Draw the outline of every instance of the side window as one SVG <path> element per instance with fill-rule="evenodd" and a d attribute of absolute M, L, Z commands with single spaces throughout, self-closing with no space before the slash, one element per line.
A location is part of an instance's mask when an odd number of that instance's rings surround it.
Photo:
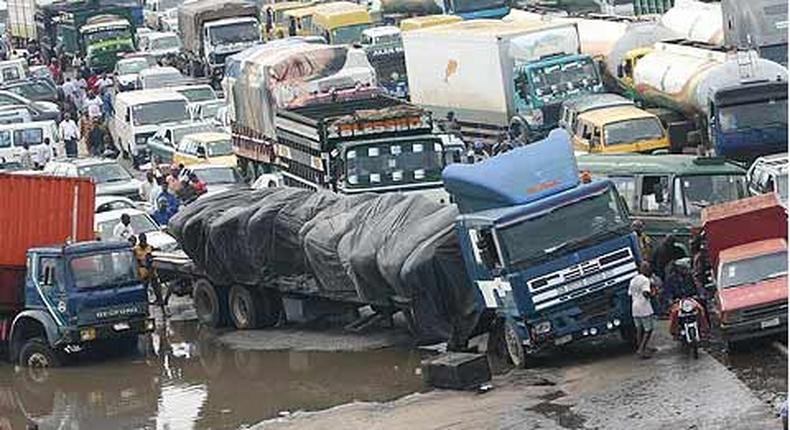
<path fill-rule="evenodd" d="M 0 133 L 0 148 L 9 148 L 11 145 L 11 135 L 9 131 L 3 131 L 1 132 Z"/>
<path fill-rule="evenodd" d="M 55 258 L 41 258 L 38 273 L 37 281 L 39 285 L 45 291 L 56 289 L 62 289 L 63 287 L 62 276 L 59 265 L 59 260 Z"/>
<path fill-rule="evenodd" d="M 648 213 L 667 214 L 670 212 L 670 200 L 669 177 L 666 175 L 644 176 L 641 181 L 640 204 L 640 211 Z"/>
<path fill-rule="evenodd" d="M 175 143 L 173 139 L 173 135 L 172 130 L 167 130 L 164 135 L 164 137 L 165 141 L 169 142 L 170 146 L 175 146 Z"/>
<path fill-rule="evenodd" d="M 581 137 L 585 140 L 590 141 L 592 138 L 592 126 L 584 123 L 581 123 L 582 131 Z"/>
<path fill-rule="evenodd" d="M 0 95 L 0 105 L 12 105 L 19 104 L 19 101 L 7 95 Z"/>
<path fill-rule="evenodd" d="M 630 212 L 634 212 L 636 208 L 636 182 L 634 177 L 623 176 L 621 177 L 611 177 L 609 178 L 614 184 L 621 198 Z"/>
<path fill-rule="evenodd" d="M 3 80 L 7 82 L 7 81 L 11 81 L 20 79 L 19 71 L 15 68 L 14 67 L 10 67 L 8 68 L 3 68 L 2 71 Z"/>
<path fill-rule="evenodd" d="M 592 138 L 590 142 L 591 146 L 601 145 L 601 131 L 600 127 L 595 126 L 597 127 L 593 127 Z"/>
<path fill-rule="evenodd" d="M 40 128 L 33 128 L 29 129 L 14 130 L 14 146 L 18 147 L 22 147 L 26 143 L 30 146 L 38 145 L 43 143 L 43 130 Z"/>

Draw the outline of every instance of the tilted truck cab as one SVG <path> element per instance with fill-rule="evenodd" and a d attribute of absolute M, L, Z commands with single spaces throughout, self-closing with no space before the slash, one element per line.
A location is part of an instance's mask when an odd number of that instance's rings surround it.
<path fill-rule="evenodd" d="M 628 284 L 636 272 L 640 258 L 636 239 L 631 230 L 626 210 L 613 184 L 608 179 L 581 184 L 568 133 L 557 129 L 546 139 L 474 165 L 451 165 L 442 172 L 445 187 L 455 199 L 461 213 L 457 220 L 457 231 L 468 275 L 478 288 L 486 307 L 496 313 L 510 358 L 516 365 L 524 366 L 526 355 L 552 345 L 560 345 L 617 330 L 627 337 L 632 333 Z"/>

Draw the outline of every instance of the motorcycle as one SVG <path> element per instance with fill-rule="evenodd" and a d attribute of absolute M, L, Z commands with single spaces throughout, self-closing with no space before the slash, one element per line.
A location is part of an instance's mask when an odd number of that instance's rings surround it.
<path fill-rule="evenodd" d="M 702 308 L 699 302 L 690 297 L 686 297 L 680 299 L 677 305 L 677 337 L 681 344 L 684 350 L 691 351 L 694 359 L 698 359 L 699 355 L 698 349 L 701 340 L 702 320 L 704 317 Z"/>

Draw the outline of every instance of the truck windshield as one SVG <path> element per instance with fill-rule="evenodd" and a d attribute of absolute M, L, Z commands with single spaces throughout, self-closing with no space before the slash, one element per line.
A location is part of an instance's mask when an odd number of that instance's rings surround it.
<path fill-rule="evenodd" d="M 750 284 L 769 279 L 787 275 L 787 251 L 764 255 L 732 262 L 722 265 L 719 282 L 719 288 L 728 288 L 740 285 Z"/>
<path fill-rule="evenodd" d="M 658 118 L 639 118 L 637 119 L 625 120 L 606 125 L 604 128 L 604 141 L 607 146 L 633 143 L 642 140 L 661 139 L 664 134 L 663 129 Z"/>
<path fill-rule="evenodd" d="M 260 38 L 260 31 L 256 21 L 245 21 L 219 26 L 213 26 L 209 28 L 209 35 L 212 43 L 216 45 L 221 44 L 231 44 L 236 43 L 258 41 Z"/>
<path fill-rule="evenodd" d="M 351 44 L 357 42 L 361 39 L 362 33 L 365 29 L 369 28 L 371 24 L 359 24 L 347 26 L 339 27 L 332 29 L 330 41 L 333 44 Z"/>
<path fill-rule="evenodd" d="M 229 184 L 240 183 L 241 179 L 236 170 L 232 168 L 219 166 L 217 167 L 207 168 L 196 170 L 194 172 L 200 180 L 204 182 L 208 185 L 215 184 Z"/>
<path fill-rule="evenodd" d="M 233 150 L 232 145 L 230 139 L 225 140 L 221 140 L 210 142 L 206 144 L 207 152 L 207 157 L 213 157 L 224 156 L 233 154 Z"/>
<path fill-rule="evenodd" d="M 465 13 L 505 7 L 508 3 L 504 0 L 453 0 L 454 10 L 457 13 Z"/>
<path fill-rule="evenodd" d="M 439 142 L 421 141 L 420 142 L 394 143 L 358 146 L 348 150 L 345 155 L 346 163 L 346 183 L 351 188 L 361 188 L 434 182 L 441 181 L 441 173 L 443 166 L 443 155 L 442 146 Z"/>
<path fill-rule="evenodd" d="M 88 44 L 92 44 L 113 39 L 132 38 L 131 33 L 128 27 L 123 28 L 113 28 L 105 29 L 94 31 L 88 33 L 84 33 L 83 36 L 86 40 Z"/>
<path fill-rule="evenodd" d="M 139 126 L 160 124 L 168 122 L 186 121 L 190 119 L 187 109 L 187 103 L 183 100 L 167 100 L 163 101 L 141 104 L 133 107 L 133 117 L 134 125 Z"/>
<path fill-rule="evenodd" d="M 677 207 L 675 213 L 684 213 L 691 216 L 699 216 L 704 208 L 708 206 L 740 199 L 747 196 L 744 176 L 738 175 L 696 175 L 675 177 L 675 187 L 676 193 L 682 190 L 683 197 L 682 201 L 685 206 L 685 211 Z M 680 203 L 676 198 L 676 204 Z"/>
<path fill-rule="evenodd" d="M 765 101 L 731 106 L 727 106 L 719 108 L 719 112 L 720 128 L 722 132 L 727 133 L 752 129 L 777 128 L 786 128 L 788 124 L 787 117 L 788 119 L 787 99 L 783 99 L 769 102 Z"/>
<path fill-rule="evenodd" d="M 175 48 L 180 48 L 180 40 L 176 35 L 171 37 L 164 37 L 150 40 L 149 45 L 149 50 L 159 50 Z"/>
<path fill-rule="evenodd" d="M 80 167 L 78 171 L 80 177 L 90 177 L 95 183 L 100 184 L 112 182 L 117 182 L 130 180 L 132 178 L 129 172 L 125 170 L 122 166 L 116 163 L 104 163 Z"/>
<path fill-rule="evenodd" d="M 125 284 L 138 282 L 138 276 L 135 259 L 131 250 L 118 251 L 74 257 L 70 261 L 70 267 L 74 280 L 77 289 L 89 289 L 105 287 L 116 287 Z"/>
<path fill-rule="evenodd" d="M 604 240 L 629 229 L 628 218 L 618 199 L 616 192 L 610 188 L 603 192 L 589 196 L 579 201 L 569 202 L 537 217 L 525 220 L 497 230 L 507 265 L 511 267 L 523 267 L 535 261 L 544 259 L 557 252 L 568 252 L 578 249 L 599 239 Z"/>
<path fill-rule="evenodd" d="M 580 90 L 588 90 L 599 84 L 598 74 L 594 64 L 590 58 L 585 58 L 565 63 L 555 64 L 539 67 L 531 68 L 531 79 L 534 86 L 534 95 L 546 102 L 555 99 L 561 100 L 567 97 L 571 93 L 575 94 Z"/>

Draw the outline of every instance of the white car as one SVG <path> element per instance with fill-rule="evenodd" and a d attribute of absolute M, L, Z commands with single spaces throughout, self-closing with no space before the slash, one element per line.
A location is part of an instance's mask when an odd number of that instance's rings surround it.
<path fill-rule="evenodd" d="M 213 164 L 194 164 L 187 165 L 182 173 L 182 178 L 186 177 L 191 173 L 195 173 L 198 178 L 206 184 L 207 193 L 203 195 L 212 195 L 233 189 L 246 186 L 246 184 L 236 168 Z"/>
<path fill-rule="evenodd" d="M 142 210 L 147 212 L 150 208 L 147 202 L 136 202 L 126 197 L 110 195 L 103 196 L 96 196 L 95 201 L 95 214 L 116 210 L 129 209 Z"/>
<path fill-rule="evenodd" d="M 115 77 L 117 86 L 119 91 L 126 91 L 135 89 L 137 85 L 138 74 L 142 71 L 152 66 L 152 63 L 150 59 L 146 57 L 133 57 L 119 60 L 116 64 L 113 74 Z"/>
<path fill-rule="evenodd" d="M 780 153 L 757 158 L 747 172 L 747 184 L 750 194 L 756 195 L 773 192 L 777 194 L 782 204 L 787 208 L 788 196 L 788 157 L 787 153 Z"/>
<path fill-rule="evenodd" d="M 155 66 L 143 70 L 138 73 L 138 78 L 137 87 L 143 90 L 152 89 L 157 89 L 182 85 L 186 81 L 186 77 L 179 72 L 176 68 L 168 66 Z"/>
<path fill-rule="evenodd" d="M 180 38 L 175 32 L 156 32 L 148 35 L 144 44 L 140 44 L 140 50 L 152 56 L 157 59 L 160 59 L 172 55 L 178 55 L 181 51 L 182 47 Z"/>
<path fill-rule="evenodd" d="M 95 214 L 95 224 L 94 229 L 101 240 L 105 241 L 118 240 L 112 236 L 115 227 L 120 221 L 121 215 L 128 214 L 131 220 L 130 225 L 135 235 L 145 233 L 147 241 L 155 250 L 168 251 L 173 251 L 179 248 L 177 241 L 169 234 L 161 230 L 161 229 L 150 215 L 138 209 L 117 209 Z"/>

